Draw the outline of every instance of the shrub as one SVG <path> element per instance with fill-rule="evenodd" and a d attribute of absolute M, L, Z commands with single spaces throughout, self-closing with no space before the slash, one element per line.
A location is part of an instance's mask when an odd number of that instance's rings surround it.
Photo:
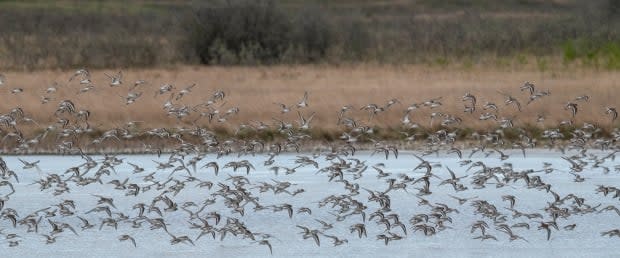
<path fill-rule="evenodd" d="M 272 1 L 233 1 L 225 3 L 214 3 L 208 6 L 198 8 L 194 19 L 190 25 L 192 29 L 189 39 L 190 44 L 203 64 L 270 64 L 284 61 L 295 62 L 314 62 L 323 60 L 333 42 L 333 32 L 329 19 L 319 7 L 308 5 L 295 14 L 287 13 Z"/>

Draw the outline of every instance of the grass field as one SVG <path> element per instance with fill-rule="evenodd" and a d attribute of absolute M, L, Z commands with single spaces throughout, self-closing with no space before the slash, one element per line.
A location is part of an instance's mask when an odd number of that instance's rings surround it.
<path fill-rule="evenodd" d="M 196 84 L 191 93 L 178 100 L 172 99 L 173 105 L 193 107 L 208 100 L 217 89 L 226 92 L 225 104 L 216 106 L 222 113 L 235 106 L 241 110 L 237 115 L 230 116 L 226 122 L 216 122 L 208 123 L 206 118 L 197 121 L 197 125 L 234 129 L 240 124 L 255 124 L 258 120 L 270 125 L 274 123 L 273 118 L 292 122 L 295 126 L 299 120 L 294 105 L 301 100 L 305 91 L 309 92 L 309 106 L 301 111 L 306 115 L 316 111 L 316 116 L 311 124 L 314 130 L 333 131 L 337 129 L 337 114 L 343 105 L 352 105 L 355 109 L 346 115 L 358 120 L 360 124 L 385 128 L 398 128 L 405 109 L 412 103 L 421 103 L 432 98 L 442 97 L 442 106 L 435 109 L 424 107 L 411 112 L 411 119 L 424 127 L 430 127 L 430 112 L 440 112 L 460 117 L 463 121 L 461 127 L 482 130 L 489 130 L 498 126 L 496 122 L 478 120 L 479 115 L 485 112 L 482 107 L 486 101 L 495 102 L 499 107 L 498 118 L 513 118 L 515 126 L 535 125 L 538 114 L 546 116 L 544 127 L 557 127 L 558 121 L 571 119 L 570 112 L 563 108 L 568 101 L 578 102 L 579 110 L 574 120 L 577 127 L 584 122 L 596 123 L 603 128 L 610 128 L 610 116 L 604 114 L 606 107 L 617 105 L 620 94 L 619 89 L 620 74 L 616 72 L 576 69 L 569 69 L 558 72 L 542 72 L 535 70 L 495 70 L 486 68 L 446 69 L 440 67 L 359 65 L 355 66 L 282 66 L 253 68 L 247 67 L 185 67 L 165 70 L 155 69 L 123 70 L 123 86 L 109 87 L 110 80 L 103 73 L 114 74 L 112 70 L 90 70 L 95 88 L 89 92 L 77 94 L 83 86 L 74 81 L 67 82 L 73 71 L 6 72 L 6 82 L 0 90 L 0 94 L 4 100 L 0 105 L 0 111 L 6 112 L 15 107 L 20 107 L 30 116 L 43 125 L 55 122 L 54 113 L 59 102 L 66 99 L 72 100 L 79 110 L 91 111 L 90 124 L 100 129 L 107 129 L 121 126 L 129 121 L 142 121 L 142 128 L 189 126 L 199 117 L 196 112 L 181 120 L 166 115 L 163 105 L 169 98 L 169 93 L 154 97 L 160 86 L 167 83 L 174 85 L 177 93 L 188 85 Z M 539 91 L 550 90 L 551 95 L 526 105 L 529 94 L 518 89 L 526 81 L 533 81 Z M 393 97 L 402 102 L 379 114 L 369 122 L 369 114 L 359 108 L 371 103 L 383 106 Z M 148 84 L 140 86 L 133 92 L 144 92 L 134 104 L 126 105 L 124 99 L 133 83 L 139 79 L 147 80 Z M 464 103 L 461 98 L 467 91 L 477 97 L 477 109 L 473 114 L 463 113 Z M 505 98 L 500 92 L 513 95 L 522 103 L 523 111 L 519 113 L 515 107 L 504 105 Z M 57 93 L 45 94 L 45 90 L 56 81 L 59 85 Z M 283 103 L 292 107 L 289 113 L 281 114 L 279 106 L 273 103 Z M 573 101 L 580 95 L 591 96 L 588 102 Z M 40 102 L 42 96 L 49 96 L 52 100 L 45 105 Z M 10 90 L 19 87 L 24 89 L 23 93 L 11 94 Z"/>

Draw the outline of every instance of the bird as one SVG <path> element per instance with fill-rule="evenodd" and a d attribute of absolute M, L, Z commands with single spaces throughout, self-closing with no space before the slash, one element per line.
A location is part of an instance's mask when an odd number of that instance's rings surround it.
<path fill-rule="evenodd" d="M 528 81 L 526 81 L 520 88 L 521 91 L 526 90 L 528 90 L 529 94 L 532 95 L 534 94 L 535 90 L 535 85 L 532 83 Z"/>
<path fill-rule="evenodd" d="M 588 102 L 590 98 L 590 96 L 586 95 L 581 95 L 577 97 L 573 100 L 578 101 L 583 101 Z"/>
<path fill-rule="evenodd" d="M 565 110 L 569 110 L 571 113 L 572 117 L 576 117 L 575 116 L 578 112 L 578 105 L 576 103 L 568 102 L 564 107 Z"/>
<path fill-rule="evenodd" d="M 614 237 L 612 236 L 620 237 L 620 229 L 612 229 L 614 230 L 605 231 L 601 233 L 601 236 L 603 236 Z"/>
<path fill-rule="evenodd" d="M 32 162 L 28 162 L 19 158 L 18 159 L 24 166 L 23 165 L 22 169 L 28 169 L 35 168 L 38 170 L 36 171 L 41 171 L 40 166 L 39 168 L 38 163 L 41 161 L 39 160 Z"/>
<path fill-rule="evenodd" d="M 217 176 L 219 171 L 219 165 L 214 161 L 210 161 L 212 162 L 209 162 L 200 168 L 213 168 L 214 170 L 215 175 Z"/>
<path fill-rule="evenodd" d="M 131 243 L 135 246 L 133 247 L 137 247 L 136 242 L 134 238 L 130 236 L 125 234 L 126 235 L 122 235 L 118 237 L 119 241 L 127 241 L 127 240 L 131 241 Z"/>
<path fill-rule="evenodd" d="M 303 108 L 308 107 L 308 92 L 306 91 L 303 96 L 302 100 L 297 103 L 297 107 L 299 108 Z"/>
<path fill-rule="evenodd" d="M 542 229 L 546 230 L 547 234 L 546 240 L 547 238 L 548 242 L 550 240 L 551 232 L 551 228 L 549 227 L 553 227 L 557 229 L 557 224 L 556 226 L 555 222 L 538 222 L 541 224 L 538 226 L 538 230 L 542 230 Z"/>
<path fill-rule="evenodd" d="M 269 242 L 268 240 L 261 240 L 257 242 L 261 245 L 265 245 L 269 248 L 270 252 L 270 255 L 271 253 L 273 256 L 273 251 L 272 246 Z"/>
<path fill-rule="evenodd" d="M 463 101 L 470 101 L 473 107 L 474 106 L 476 105 L 476 97 L 470 93 L 468 91 L 462 98 Z"/>
<path fill-rule="evenodd" d="M 194 246 L 195 245 L 193 241 L 187 236 L 178 236 L 178 237 L 173 235 L 169 233 L 168 233 L 171 237 L 170 243 L 173 245 L 180 243 L 186 242 L 189 243 Z"/>
<path fill-rule="evenodd" d="M 351 233 L 356 232 L 357 232 L 359 238 L 362 238 L 362 235 L 367 237 L 367 234 L 366 229 L 364 224 L 359 223 L 351 226 L 349 228 L 351 232 Z"/>
<path fill-rule="evenodd" d="M 472 200 L 478 198 L 477 196 L 469 198 L 462 198 L 450 195 L 447 195 L 454 199 L 458 201 L 460 205 L 462 205 L 466 203 L 467 201 Z"/>
<path fill-rule="evenodd" d="M 280 103 L 273 103 L 276 105 L 280 106 L 280 113 L 283 114 L 290 112 L 290 108 L 285 105 L 286 104 Z"/>
<path fill-rule="evenodd" d="M 117 72 L 119 73 L 113 75 L 109 75 L 106 73 L 103 74 L 108 77 L 111 81 L 109 85 L 111 87 L 120 86 L 122 83 L 122 78 L 123 76 L 122 71 Z"/>
<path fill-rule="evenodd" d="M 155 98 L 157 95 L 161 95 L 170 92 L 174 89 L 174 86 L 170 84 L 163 84 L 155 93 Z M 172 99 L 172 96 L 171 97 Z"/>
<path fill-rule="evenodd" d="M 81 68 L 81 69 L 76 70 L 73 75 L 69 78 L 69 82 L 70 82 L 77 77 L 81 77 L 81 79 L 80 83 L 86 81 L 90 82 L 90 75 L 89 71 L 85 68 Z"/>
<path fill-rule="evenodd" d="M 521 112 L 521 105 L 519 101 L 517 99 L 510 95 L 504 94 L 506 97 L 505 104 L 507 105 L 514 104 L 517 108 L 518 111 Z"/>
<path fill-rule="evenodd" d="M 515 196 L 511 195 L 503 195 L 502 198 L 503 201 L 509 201 L 510 205 L 510 208 L 513 209 L 515 204 L 516 198 Z"/>
<path fill-rule="evenodd" d="M 87 220 L 79 216 L 76 217 L 81 220 L 83 224 L 81 227 L 82 230 L 90 229 L 94 227 L 94 225 L 90 224 L 91 223 Z"/>
<path fill-rule="evenodd" d="M 300 120 L 299 123 L 300 126 L 299 127 L 300 129 L 305 130 L 310 129 L 310 124 L 312 121 L 315 115 L 315 112 L 311 113 L 309 117 L 305 118 L 304 117 L 301 113 L 302 112 L 298 111 L 298 115 Z"/>
<path fill-rule="evenodd" d="M 57 236 L 51 235 L 53 236 L 47 235 L 43 234 L 45 235 L 41 235 L 44 236 L 46 239 L 46 244 L 51 244 L 56 243 L 56 240 Z"/>
<path fill-rule="evenodd" d="M 612 122 L 616 120 L 618 116 L 618 112 L 617 112 L 615 107 L 607 107 L 605 113 L 606 114 L 611 116 L 611 120 Z"/>
<path fill-rule="evenodd" d="M 617 215 L 620 216 L 620 209 L 619 209 L 613 205 L 609 205 L 604 208 L 598 211 L 598 213 L 601 213 L 605 211 L 612 211 L 616 212 Z"/>
<path fill-rule="evenodd" d="M 135 93 L 137 92 L 128 92 L 127 96 L 123 97 L 122 95 L 121 97 L 125 102 L 126 105 L 129 105 L 134 103 L 141 97 L 143 93 L 141 92 Z"/>
<path fill-rule="evenodd" d="M 325 237 L 332 239 L 332 242 L 333 246 L 339 246 L 348 243 L 348 240 L 346 239 L 341 239 L 335 236 L 330 235 L 326 235 L 324 234 Z"/>

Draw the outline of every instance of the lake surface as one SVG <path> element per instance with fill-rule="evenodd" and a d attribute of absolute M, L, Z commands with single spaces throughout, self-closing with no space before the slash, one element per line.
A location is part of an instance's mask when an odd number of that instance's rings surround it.
<path fill-rule="evenodd" d="M 118 155 L 123 162 L 110 169 L 110 175 L 101 175 L 102 182 L 81 186 L 70 180 L 66 184 L 70 191 L 54 196 L 54 187 L 40 191 L 40 185 L 33 182 L 55 173 L 67 180 L 73 173 L 65 173 L 69 168 L 85 164 L 81 156 L 3 156 L 7 166 L 18 175 L 19 183 L 13 178 L 7 179 L 16 188 L 1 210 L 14 209 L 20 219 L 46 207 L 48 212 L 57 210 L 56 214 L 40 212 L 35 216 L 40 219 L 38 233 L 27 231 L 27 227 L 19 224 L 14 228 L 9 219 L 0 219 L 0 256 L 6 257 L 149 257 L 270 257 L 269 248 L 250 239 L 229 234 L 222 240 L 206 235 L 196 240 L 201 231 L 190 227 L 190 222 L 201 222 L 182 209 L 183 203 L 193 202 L 200 206 L 207 199 L 214 199 L 215 203 L 205 207 L 199 217 L 215 211 L 222 215 L 222 219 L 217 226 L 212 218 L 207 220 L 216 228 L 221 228 L 229 217 L 238 219 L 261 240 L 268 233 L 274 257 L 542 257 L 618 257 L 620 238 L 601 236 L 602 232 L 620 228 L 620 215 L 613 211 L 601 211 L 604 207 L 620 204 L 620 199 L 596 191 L 599 185 L 620 187 L 619 161 L 609 158 L 597 165 L 594 159 L 611 153 L 591 150 L 578 160 L 584 161 L 582 172 L 575 173 L 586 180 L 578 183 L 570 172 L 571 163 L 563 158 L 579 154 L 575 151 L 565 153 L 543 150 L 529 150 L 525 159 L 519 151 L 505 151 L 511 158 L 501 161 L 497 152 L 486 157 L 481 153 L 473 155 L 467 165 L 460 164 L 470 152 L 461 159 L 445 152 L 422 157 L 433 165 L 430 181 L 430 195 L 418 196 L 424 182 L 408 182 L 406 191 L 401 189 L 390 190 L 391 209 L 383 214 L 397 214 L 406 228 L 407 234 L 398 226 L 387 230 L 377 217 L 370 219 L 371 214 L 381 208 L 379 202 L 369 201 L 370 192 L 364 190 L 385 191 L 388 187 L 387 179 L 403 180 L 403 174 L 416 180 L 425 175 L 425 169 L 413 169 L 421 163 L 411 151 L 402 151 L 397 159 L 362 151 L 351 157 L 343 157 L 344 162 L 357 163 L 346 158 L 360 159 L 367 168 L 357 180 L 356 173 L 343 170 L 343 176 L 350 184 L 359 184 L 359 194 L 349 197 L 366 205 L 365 220 L 358 214 L 346 216 L 339 221 L 336 215 L 341 207 L 330 204 L 319 207 L 319 202 L 331 195 L 339 196 L 350 193 L 337 178 L 329 181 L 328 173 L 318 171 L 339 160 L 326 160 L 324 155 L 317 158 L 318 168 L 310 165 L 300 167 L 290 174 L 281 169 L 277 176 L 269 168 L 275 166 L 295 168 L 295 160 L 302 155 L 312 158 L 312 154 L 283 154 L 276 156 L 273 164 L 265 166 L 266 155 L 244 156 L 231 155 L 218 158 L 211 154 L 199 161 L 193 176 L 202 181 L 212 181 L 213 188 L 197 187 L 198 181 L 187 181 L 188 172 L 184 170 L 170 174 L 173 168 L 157 169 L 157 162 L 168 162 L 168 155 Z M 538 176 L 563 198 L 570 194 L 583 198 L 585 206 L 580 206 L 567 199 L 561 207 L 569 209 L 576 207 L 598 207 L 596 212 L 572 215 L 555 219 L 559 229 L 552 229 L 549 241 L 545 230 L 537 228 L 541 223 L 553 220 L 544 208 L 554 201 L 554 196 L 543 189 L 527 187 L 523 179 L 498 188 L 493 179 L 478 190 L 471 183 L 480 167 L 469 167 L 479 160 L 489 167 L 500 167 L 511 162 L 514 171 L 535 170 L 530 176 Z M 155 197 L 164 195 L 178 204 L 178 211 L 164 211 L 162 216 L 171 235 L 190 237 L 195 245 L 187 243 L 170 244 L 171 236 L 162 229 L 150 229 L 150 224 L 144 220 L 141 227 L 134 227 L 132 222 L 138 215 L 138 210 L 131 208 L 138 203 L 150 204 Z M 244 215 L 232 212 L 221 195 L 212 195 L 222 188 L 218 183 L 234 188 L 230 175 L 247 177 L 249 183 L 244 186 L 265 209 L 255 211 L 252 203 L 245 205 Z M 417 214 L 432 214 L 433 207 L 419 204 L 422 197 L 435 207 L 444 204 L 459 211 L 447 214 L 453 222 L 444 222 L 445 228 L 427 237 L 421 230 L 415 231 L 410 219 Z M 176 182 L 171 181 L 159 190 L 153 185 L 149 191 L 142 191 L 136 196 L 127 196 L 128 189 L 117 189 L 109 182 L 115 179 L 143 187 L 154 184 L 144 181 L 144 176 L 156 171 L 154 181 L 179 180 L 184 186 L 178 194 L 162 193 Z M 498 212 L 505 216 L 503 221 L 498 223 L 480 214 L 471 203 L 476 200 L 483 200 L 495 206 Z M 284 192 L 276 193 L 272 190 L 260 193 L 260 182 L 275 184 L 273 180 L 292 183 L 286 191 L 305 190 L 294 196 Z M 77 235 L 69 230 L 57 234 L 56 243 L 46 245 L 46 237 L 52 229 L 48 219 L 56 223 L 67 223 L 76 229 Z M 95 194 L 113 198 L 112 216 L 100 212 L 88 212 L 99 204 Z M 540 213 L 544 218 L 515 217 L 503 195 L 516 196 L 514 209 L 526 213 Z M 480 219 L 490 225 L 486 233 L 498 239 L 479 240 L 480 231 L 471 232 L 472 224 Z M 458 192 L 449 184 L 439 184 L 450 176 L 447 169 L 451 169 L 468 189 Z M 499 224 L 513 225 L 526 222 L 531 228 L 513 227 L 511 232 L 524 238 L 510 241 L 507 234 L 498 229 Z M 246 174 L 245 169 L 223 168 L 228 162 L 246 160 L 256 168 Z M 75 204 L 74 215 L 61 216 L 57 204 L 72 199 Z M 320 247 L 312 238 L 304 239 L 303 230 L 297 225 L 319 230 Z M 349 228 L 358 222 L 365 225 L 367 236 L 361 238 Z M 391 232 L 404 238 L 390 241 L 387 246 L 377 236 Z M 18 158 L 31 162 L 37 160 L 41 170 L 23 168 Z M 199 168 L 211 161 L 217 162 L 220 168 L 219 175 L 215 175 L 212 168 Z M 110 217 L 117 220 L 118 228 L 104 225 L 100 230 L 102 220 Z M 349 242 L 334 247 L 330 238 L 324 235 L 336 236 Z M 94 176 L 104 156 L 92 156 L 98 165 L 85 175 Z M 83 230 L 78 215 L 94 224 L 94 228 Z M 379 178 L 379 173 L 371 166 L 384 162 L 383 171 L 389 175 Z M 135 239 L 137 247 L 118 238 L 126 233 Z M 286 210 L 277 210 L 283 204 L 290 204 L 294 211 L 291 219 Z M 145 172 L 133 173 L 129 162 L 144 168 Z M 318 220 L 331 223 L 334 228 L 323 230 Z M 544 161 L 554 169 L 551 173 L 542 172 Z M 0 197 L 11 192 L 9 186 L 1 186 Z M 462 205 L 450 195 L 462 198 L 473 198 Z M 312 214 L 297 212 L 302 206 L 309 208 Z M 144 213 L 149 219 L 160 218 L 157 213 Z M 19 241 L 16 247 L 9 247 L 9 241 Z M 186 206 L 189 211 L 197 211 L 198 207 Z M 563 227 L 576 223 L 572 231 Z M 430 219 L 426 224 L 438 228 Z M 8 234 L 17 234 L 14 238 L 6 239 Z M 163 210 L 165 205 L 160 201 L 157 205 Z M 184 158 L 185 165 L 193 156 Z M 119 213 L 129 218 L 124 221 Z"/>

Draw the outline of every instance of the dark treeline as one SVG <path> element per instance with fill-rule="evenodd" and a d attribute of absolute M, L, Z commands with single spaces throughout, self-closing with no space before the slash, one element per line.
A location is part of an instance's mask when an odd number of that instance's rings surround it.
<path fill-rule="evenodd" d="M 528 55 L 561 57 L 567 62 L 579 61 L 583 63 L 614 69 L 620 68 L 620 0 L 573 1 L 512 0 L 500 1 L 487 0 L 405 1 L 320 1 L 217 0 L 197 3 L 191 2 L 143 1 L 126 4 L 95 6 L 91 3 L 77 2 L 73 6 L 23 5 L 0 2 L 0 69 L 28 69 L 90 67 L 162 67 L 179 64 L 246 65 L 265 64 L 367 62 L 394 63 L 441 63 L 463 60 L 474 63 L 483 58 L 517 58 Z"/>

